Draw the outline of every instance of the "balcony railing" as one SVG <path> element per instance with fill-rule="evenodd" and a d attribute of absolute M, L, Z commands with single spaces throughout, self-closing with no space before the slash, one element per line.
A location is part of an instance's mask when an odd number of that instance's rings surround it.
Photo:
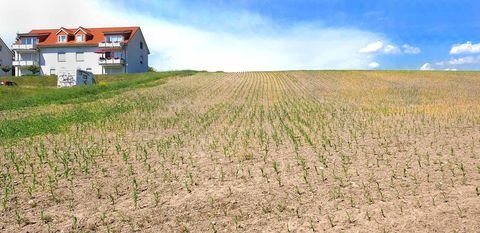
<path fill-rule="evenodd" d="M 124 42 L 100 42 L 98 46 L 100 48 L 122 48 L 124 46 Z"/>
<path fill-rule="evenodd" d="M 22 67 L 27 66 L 31 66 L 33 65 L 38 66 L 38 61 L 28 60 L 22 60 L 20 61 L 13 61 L 12 64 L 13 66 Z"/>
<path fill-rule="evenodd" d="M 100 58 L 99 61 L 99 65 L 110 66 L 123 66 L 125 64 L 125 60 L 122 58 Z"/>
<path fill-rule="evenodd" d="M 32 50 L 36 50 L 37 48 L 37 44 L 13 44 L 12 47 L 13 50 L 27 50 L 31 51 Z"/>

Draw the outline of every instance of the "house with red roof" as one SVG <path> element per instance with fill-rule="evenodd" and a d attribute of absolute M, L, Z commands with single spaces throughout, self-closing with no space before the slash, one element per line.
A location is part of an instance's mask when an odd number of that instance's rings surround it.
<path fill-rule="evenodd" d="M 104 74 L 139 73 L 148 71 L 148 56 L 150 52 L 140 27 L 83 28 L 85 27 L 71 28 L 62 28 L 56 29 L 36 29 L 26 33 L 21 33 L 17 34 L 17 41 L 11 46 L 14 53 L 14 59 L 13 64 L 16 76 L 28 75 L 32 73 L 30 67 L 35 66 L 40 67 L 40 75 L 54 75 L 63 70 L 74 70 L 79 69 L 89 71 L 97 75 Z"/>

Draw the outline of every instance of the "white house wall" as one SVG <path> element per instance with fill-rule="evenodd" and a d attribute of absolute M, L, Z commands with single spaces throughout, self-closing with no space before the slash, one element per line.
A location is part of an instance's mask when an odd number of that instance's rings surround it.
<path fill-rule="evenodd" d="M 147 45 L 142 34 L 141 30 L 137 30 L 139 31 L 129 40 L 128 45 L 126 49 L 127 53 L 126 56 L 127 56 L 126 60 L 127 70 L 128 73 L 140 73 L 148 71 L 148 52 Z M 140 63 L 140 57 L 143 56 L 143 64 Z M 143 49 L 140 49 L 140 42 L 144 43 L 143 44 Z"/>
<path fill-rule="evenodd" d="M 95 74 L 102 74 L 102 66 L 99 65 L 100 54 L 95 53 L 98 49 L 98 47 L 76 47 L 72 48 L 40 48 L 40 66 L 42 70 L 42 75 L 50 75 L 50 72 L 53 68 L 58 73 L 59 70 L 74 70 L 78 69 L 85 70 L 91 69 L 91 72 Z M 83 61 L 76 61 L 76 52 L 84 52 L 84 57 Z M 58 62 L 58 53 L 63 53 L 61 52 L 65 52 L 65 62 Z"/>
<path fill-rule="evenodd" d="M 13 70 L 12 63 L 12 59 L 13 59 L 11 51 L 10 51 L 8 46 L 0 39 L 0 45 L 2 48 L 0 52 L 0 66 L 10 66 Z M 3 72 L 0 68 L 0 76 L 11 76 L 11 71 L 7 73 Z"/>

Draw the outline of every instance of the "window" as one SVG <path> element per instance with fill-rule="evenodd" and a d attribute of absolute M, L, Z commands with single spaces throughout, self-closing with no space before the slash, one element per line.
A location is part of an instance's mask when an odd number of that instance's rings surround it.
<path fill-rule="evenodd" d="M 123 52 L 121 51 L 107 51 L 109 52 L 105 52 L 105 58 L 110 59 L 114 58 L 115 59 L 123 58 Z"/>
<path fill-rule="evenodd" d="M 143 49 L 143 42 L 140 42 L 140 49 Z"/>
<path fill-rule="evenodd" d="M 80 34 L 81 35 L 76 35 L 76 42 L 84 42 L 85 41 L 84 38 L 85 38 L 84 35 Z"/>
<path fill-rule="evenodd" d="M 67 42 L 67 36 L 65 35 L 59 35 L 58 37 L 58 41 L 59 43 L 63 43 Z"/>
<path fill-rule="evenodd" d="M 119 74 L 124 73 L 123 69 L 119 68 L 109 68 L 105 67 L 104 70 L 105 74 Z"/>
<path fill-rule="evenodd" d="M 106 37 L 106 41 L 107 43 L 122 42 L 123 40 L 123 36 L 121 35 L 107 35 Z"/>
<path fill-rule="evenodd" d="M 58 62 L 65 62 L 66 60 L 66 56 L 65 52 L 59 52 L 58 55 Z"/>
<path fill-rule="evenodd" d="M 141 55 L 140 58 L 140 64 L 143 64 L 143 55 Z"/>
<path fill-rule="evenodd" d="M 79 62 L 83 62 L 84 60 L 84 53 L 82 52 L 77 52 L 76 55 L 76 61 Z"/>
<path fill-rule="evenodd" d="M 51 68 L 50 71 L 50 75 L 56 75 L 56 69 L 55 68 Z"/>
<path fill-rule="evenodd" d="M 20 53 L 19 55 L 18 53 L 19 59 L 17 60 L 24 61 L 32 61 L 36 60 L 37 56 L 34 55 L 36 54 L 30 53 Z"/>
<path fill-rule="evenodd" d="M 21 44 L 32 44 L 34 45 L 38 43 L 38 39 L 34 37 L 23 37 L 25 38 L 21 38 Z"/>
<path fill-rule="evenodd" d="M 2 46 L 0 44 L 0 53 L 2 50 Z"/>
<path fill-rule="evenodd" d="M 123 58 L 123 52 L 121 51 L 115 51 L 113 55 L 114 55 L 114 58 Z"/>

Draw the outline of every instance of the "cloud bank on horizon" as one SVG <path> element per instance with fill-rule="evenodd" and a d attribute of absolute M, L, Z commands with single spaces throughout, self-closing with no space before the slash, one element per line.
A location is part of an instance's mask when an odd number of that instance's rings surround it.
<path fill-rule="evenodd" d="M 177 0 L 141 1 L 125 0 L 90 0 L 69 2 L 58 0 L 31 1 L 27 9 L 20 1 L 0 0 L 11 9 L 0 15 L 0 36 L 8 43 L 12 43 L 17 33 L 41 28 L 122 26 L 133 25 L 141 26 L 151 51 L 150 65 L 160 70 L 191 69 L 214 71 L 244 71 L 312 69 L 396 69 L 447 70 L 480 69 L 480 43 L 471 42 L 480 39 L 480 34 L 471 32 L 480 29 L 480 24 L 465 25 L 452 31 L 450 24 L 474 17 L 474 12 L 470 15 L 465 9 L 480 5 L 474 1 L 458 0 L 463 4 L 456 8 L 460 15 L 452 14 L 449 20 L 437 20 L 439 16 L 431 14 L 425 3 L 410 4 L 408 9 L 402 9 L 402 4 L 393 5 L 386 3 L 369 4 L 346 0 L 330 1 L 289 0 L 275 1 L 275 5 L 270 1 L 245 1 L 231 2 L 223 1 Z M 415 18 L 422 16 L 433 18 L 422 22 Z M 448 1 L 436 0 L 436 6 Z M 72 8 L 83 14 L 72 14 Z M 417 24 L 406 25 L 410 20 Z M 455 36 L 444 35 L 453 32 Z M 424 0 L 428 3 L 434 0 Z"/>
<path fill-rule="evenodd" d="M 430 70 L 428 71 L 437 70 L 456 71 L 460 69 L 457 67 L 475 67 L 471 69 L 479 69 L 480 64 L 480 43 L 476 44 L 472 44 L 472 42 L 468 41 L 466 43 L 460 44 L 454 44 L 450 50 L 449 54 L 458 57 L 452 57 L 448 60 L 440 61 L 433 63 L 426 63 L 420 67 L 420 70 Z M 479 54 L 479 55 L 475 56 L 473 54 Z M 469 54 L 468 57 L 464 55 Z"/>

